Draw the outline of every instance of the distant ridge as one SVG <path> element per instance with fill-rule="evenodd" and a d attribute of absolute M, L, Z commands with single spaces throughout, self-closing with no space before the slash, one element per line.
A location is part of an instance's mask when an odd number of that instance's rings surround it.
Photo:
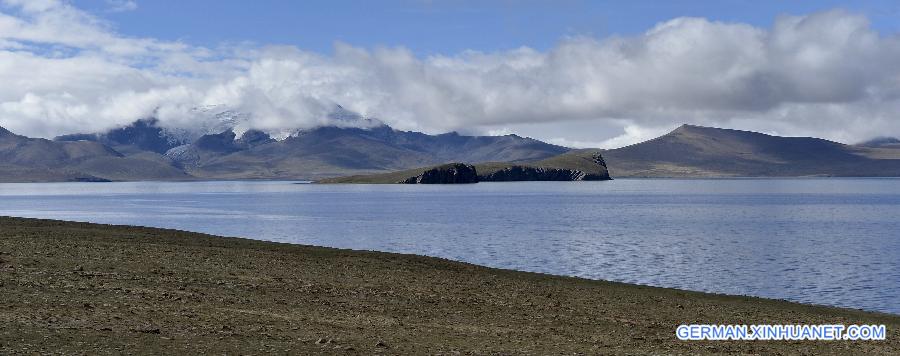
<path fill-rule="evenodd" d="M 0 127 L 0 182 L 60 181 L 242 179 L 318 180 L 335 177 L 386 173 L 457 162 L 475 165 L 480 175 L 498 171 L 495 178 L 520 175 L 551 178 L 565 175 L 559 169 L 591 173 L 591 152 L 601 152 L 609 177 L 797 177 L 820 176 L 860 177 L 900 177 L 900 147 L 895 146 L 896 139 L 881 139 L 857 145 L 847 145 L 818 138 L 774 136 L 748 131 L 684 125 L 660 137 L 614 150 L 575 150 L 515 135 L 495 136 L 468 136 L 452 133 L 437 135 L 395 130 L 385 125 L 362 128 L 323 127 L 299 131 L 295 135 L 279 141 L 260 131 L 251 130 L 238 135 L 231 130 L 201 136 L 189 142 L 173 137 L 154 120 L 148 119 L 102 133 L 59 136 L 55 141 L 20 136 Z"/>
<path fill-rule="evenodd" d="M 788 177 L 821 176 L 871 177 L 900 176 L 900 151 L 879 151 L 864 147 L 852 146 L 817 138 L 773 136 L 756 132 L 688 125 L 683 125 L 667 134 L 641 143 L 603 152 L 612 177 Z"/>
<path fill-rule="evenodd" d="M 143 151 L 147 151 L 162 154 L 171 149 L 180 145 L 187 143 L 179 139 L 168 136 L 162 128 L 158 126 L 158 119 L 150 118 L 136 121 L 128 126 L 113 129 L 103 133 L 78 134 L 64 135 L 54 138 L 54 141 L 92 141 L 101 143 L 109 146 L 123 153 L 131 153 Z"/>
<path fill-rule="evenodd" d="M 567 152 L 568 148 L 514 135 L 498 136 L 468 136 L 452 133 L 437 135 L 395 130 L 384 125 L 362 128 L 323 127 L 300 131 L 293 136 L 278 142 L 264 132 L 254 130 L 246 131 L 239 137 L 230 129 L 219 133 L 203 135 L 189 142 L 182 138 L 174 137 L 154 119 L 144 119 L 106 132 L 58 136 L 53 141 L 18 136 L 0 127 L 0 181 L 159 180 L 208 179 L 272 179 L 309 180 L 353 174 L 382 172 L 457 161 L 477 162 L 500 161 L 517 162 L 548 158 Z"/>
<path fill-rule="evenodd" d="M 62 142 L 36 138 L 30 138 L 14 134 L 0 127 L 0 182 L 80 181 L 133 180 L 138 179 L 175 180 L 189 178 L 184 172 L 168 163 L 144 156 L 126 156 L 106 145 L 92 141 Z"/>
<path fill-rule="evenodd" d="M 296 178 L 316 179 L 355 174 L 377 173 L 452 162 L 524 161 L 547 158 L 569 151 L 567 148 L 513 135 L 499 136 L 465 136 L 454 133 L 437 135 L 395 130 L 387 126 L 382 125 L 370 128 L 321 127 L 300 132 L 296 135 L 280 141 L 272 141 L 257 134 L 257 138 L 267 142 L 260 145 L 237 148 L 226 148 L 220 145 L 218 150 L 200 147 L 204 137 L 193 144 L 178 149 L 192 154 L 186 155 L 170 151 L 168 155 L 184 165 L 187 172 L 197 177 L 214 179 L 263 178 L 267 179 Z M 233 138 L 234 133 L 222 133 Z"/>
<path fill-rule="evenodd" d="M 879 137 L 854 145 L 859 147 L 880 148 L 900 148 L 900 139 L 892 137 Z"/>

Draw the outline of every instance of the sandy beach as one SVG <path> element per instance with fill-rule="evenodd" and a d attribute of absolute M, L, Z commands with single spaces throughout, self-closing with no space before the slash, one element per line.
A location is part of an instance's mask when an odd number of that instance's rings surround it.
<path fill-rule="evenodd" d="M 0 218 L 0 345 L 0 354 L 39 353 L 88 354 L 150 353 L 307 354 L 698 354 L 900 354 L 900 316 L 747 297 L 718 295 L 496 269 L 428 257 L 282 244 L 169 230 L 15 218 Z M 680 342 L 673 333 L 679 324 L 887 324 L 887 341 L 719 342 Z"/>

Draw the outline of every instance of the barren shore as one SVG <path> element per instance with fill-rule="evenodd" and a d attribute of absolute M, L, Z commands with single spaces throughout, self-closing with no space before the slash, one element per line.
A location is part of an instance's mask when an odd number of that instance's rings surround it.
<path fill-rule="evenodd" d="M 84 354 L 156 353 L 173 354 L 316 354 L 698 354 L 900 354 L 900 316 L 747 297 L 718 295 L 504 270 L 420 256 L 343 250 L 273 243 L 160 229 L 0 217 L 0 354 L 39 353 Z M 676 340 L 674 331 L 679 324 L 887 324 L 888 341 L 719 342 L 688 342 Z"/>

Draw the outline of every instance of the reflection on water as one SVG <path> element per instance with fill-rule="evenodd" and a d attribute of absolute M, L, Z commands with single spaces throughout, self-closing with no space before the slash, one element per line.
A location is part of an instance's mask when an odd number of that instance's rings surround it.
<path fill-rule="evenodd" d="M 104 183 L 0 184 L 0 215 L 21 216 L 173 228 L 217 234 L 305 244 L 430 255 L 497 267 L 731 294 L 742 294 L 900 313 L 900 179 L 625 180 L 603 182 L 482 183 L 474 185 L 432 186 L 402 185 L 317 185 L 286 182 Z"/>

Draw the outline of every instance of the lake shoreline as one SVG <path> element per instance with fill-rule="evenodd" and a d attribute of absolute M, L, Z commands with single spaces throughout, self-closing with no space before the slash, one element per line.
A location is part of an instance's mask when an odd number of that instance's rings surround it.
<path fill-rule="evenodd" d="M 0 217 L 0 311 L 0 353 L 59 351 L 65 353 L 114 353 L 138 349 L 148 352 L 235 353 L 442 353 L 486 354 L 499 353 L 664 353 L 668 354 L 731 353 L 895 354 L 900 351 L 900 316 L 750 297 L 730 296 L 489 268 L 431 257 L 304 246 L 216 236 L 172 230 L 33 219 Z M 678 342 L 673 331 L 679 324 L 887 324 L 887 341 L 851 342 Z"/>

